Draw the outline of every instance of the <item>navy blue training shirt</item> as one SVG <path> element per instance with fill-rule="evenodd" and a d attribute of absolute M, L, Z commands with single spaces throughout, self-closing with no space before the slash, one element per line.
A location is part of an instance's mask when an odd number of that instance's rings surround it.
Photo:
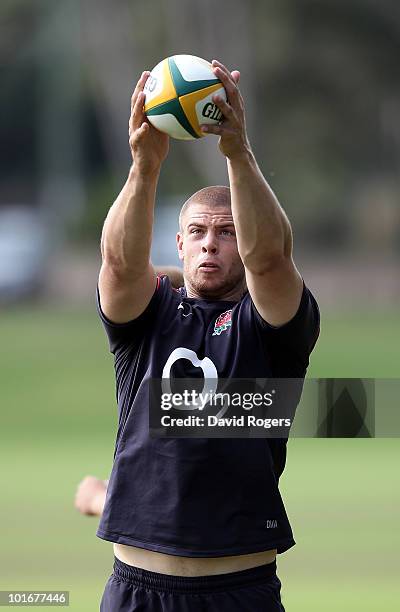
<path fill-rule="evenodd" d="M 122 324 L 111 323 L 102 312 L 98 290 L 97 305 L 115 360 L 118 424 L 113 467 L 109 482 L 106 500 L 97 535 L 105 540 L 174 555 L 193 557 L 213 557 L 246 554 L 276 548 L 280 554 L 295 544 L 292 532 L 278 488 L 278 482 L 286 461 L 286 439 L 230 438 L 150 438 L 149 433 L 149 378 L 162 378 L 164 366 L 172 361 L 171 375 L 178 377 L 192 376 L 193 354 L 199 359 L 210 358 L 220 378 L 255 378 L 282 377 L 303 378 L 319 332 L 319 313 L 316 301 L 305 285 L 297 313 L 291 321 L 276 329 L 261 319 L 247 291 L 239 302 L 213 301 L 188 298 L 184 289 L 174 290 L 167 277 L 161 277 L 148 307 L 136 320 Z"/>

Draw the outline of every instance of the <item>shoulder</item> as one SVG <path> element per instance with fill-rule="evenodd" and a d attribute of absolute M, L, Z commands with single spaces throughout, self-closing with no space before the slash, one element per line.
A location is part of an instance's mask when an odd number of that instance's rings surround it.
<path fill-rule="evenodd" d="M 303 280 L 303 289 L 299 305 L 295 314 L 288 322 L 283 325 L 276 327 L 265 321 L 256 308 L 249 293 L 246 293 L 236 307 L 240 321 L 257 327 L 263 335 L 273 342 L 275 340 L 285 344 L 297 345 L 303 349 L 307 354 L 311 353 L 318 338 L 320 327 L 320 311 L 316 300 L 310 289 L 306 285 Z"/>
<path fill-rule="evenodd" d="M 172 287 L 170 280 L 167 276 L 157 276 L 156 288 L 152 297 L 146 309 L 137 317 L 124 323 L 117 323 L 110 321 L 103 311 L 100 300 L 100 295 L 98 287 L 96 293 L 97 311 L 104 327 L 109 341 L 110 350 L 113 354 L 119 349 L 129 344 L 131 346 L 137 345 L 149 331 L 155 319 L 167 311 L 169 307 L 179 303 L 181 299 L 180 292 Z"/>

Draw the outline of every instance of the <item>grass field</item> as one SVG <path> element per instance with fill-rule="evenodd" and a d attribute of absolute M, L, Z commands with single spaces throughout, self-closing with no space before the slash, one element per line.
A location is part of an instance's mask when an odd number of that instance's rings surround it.
<path fill-rule="evenodd" d="M 80 516 L 72 507 L 76 484 L 87 472 L 106 477 L 111 467 L 116 420 L 112 359 L 107 350 L 105 337 L 94 312 L 24 309 L 0 312 L 1 440 L 1 504 L 0 589 L 70 589 L 70 609 L 79 612 L 95 611 L 112 564 L 112 545 L 95 538 L 96 520 Z M 298 545 L 279 558 L 279 574 L 283 583 L 283 599 L 288 612 L 316 612 L 396 610 L 400 596 L 399 530 L 398 525 L 400 498 L 398 482 L 400 443 L 398 439 L 323 440 L 298 439 L 290 441 L 287 470 L 282 478 L 282 491 Z M 397 312 L 324 317 L 323 331 L 309 371 L 310 376 L 365 377 L 400 377 L 400 332 Z"/>

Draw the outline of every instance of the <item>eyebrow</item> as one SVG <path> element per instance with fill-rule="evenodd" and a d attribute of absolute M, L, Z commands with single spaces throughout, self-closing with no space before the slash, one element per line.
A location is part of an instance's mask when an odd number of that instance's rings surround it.
<path fill-rule="evenodd" d="M 200 222 L 195 222 L 193 221 L 188 224 L 187 228 L 194 227 L 205 227 L 205 224 L 204 224 Z"/>
<path fill-rule="evenodd" d="M 227 221 L 225 222 L 218 223 L 217 222 L 216 227 L 221 228 L 231 228 L 235 229 L 235 227 L 233 221 Z M 206 224 L 199 222 L 193 221 L 188 224 L 187 228 L 194 227 L 200 227 L 202 228 L 207 227 Z"/>

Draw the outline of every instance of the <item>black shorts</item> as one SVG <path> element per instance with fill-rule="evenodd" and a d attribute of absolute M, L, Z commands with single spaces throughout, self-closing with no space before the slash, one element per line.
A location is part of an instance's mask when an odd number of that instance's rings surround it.
<path fill-rule="evenodd" d="M 241 612 L 285 612 L 280 597 L 281 583 L 276 574 L 276 562 L 245 570 L 226 574 L 196 577 L 171 576 L 153 572 L 130 566 L 115 558 L 113 573 L 107 582 L 100 606 L 100 612 Z"/>

